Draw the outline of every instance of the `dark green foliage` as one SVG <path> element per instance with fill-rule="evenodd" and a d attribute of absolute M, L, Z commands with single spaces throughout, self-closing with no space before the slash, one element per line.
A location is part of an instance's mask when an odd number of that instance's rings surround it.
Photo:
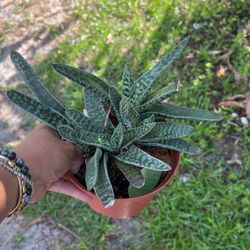
<path fill-rule="evenodd" d="M 115 202 L 115 198 L 112 186 L 109 178 L 107 166 L 108 164 L 108 153 L 104 153 L 104 156 L 103 156 L 101 161 L 100 162 L 99 170 L 97 178 L 97 181 L 94 187 L 94 190 L 96 194 L 102 203 L 105 208 L 111 207 L 114 203 Z"/>
<path fill-rule="evenodd" d="M 128 192 L 129 190 L 129 195 L 130 197 L 134 197 L 147 194 L 148 193 L 152 190 L 153 190 L 159 181 L 162 174 L 162 172 L 152 170 L 148 169 L 144 169 L 141 171 L 145 181 L 145 183 L 143 187 L 139 188 L 135 186 L 130 186 Z"/>
<path fill-rule="evenodd" d="M 47 124 L 52 127 L 55 128 L 63 124 L 69 124 L 69 122 L 61 115 L 47 106 L 33 99 L 18 92 L 14 90 L 8 90 L 7 95 L 11 101 L 13 101 L 16 105 L 20 106 L 20 107 Z"/>
<path fill-rule="evenodd" d="M 180 107 L 170 104 L 155 104 L 143 112 L 146 114 L 153 114 L 161 117 L 168 118 L 173 118 L 190 119 L 204 121 L 219 121 L 223 119 L 224 118 L 220 115 L 215 113 L 202 110 L 198 109 L 195 109 Z"/>
<path fill-rule="evenodd" d="M 28 87 L 39 100 L 42 103 L 47 106 L 64 115 L 65 111 L 65 110 L 62 104 L 57 100 L 55 96 L 50 93 L 48 89 L 44 86 L 40 79 L 37 76 L 28 62 L 24 59 L 22 55 L 15 51 L 11 51 L 10 57 L 17 70 L 24 81 Z"/>
<path fill-rule="evenodd" d="M 90 190 L 96 185 L 99 171 L 100 165 L 100 160 L 102 156 L 102 151 L 101 149 L 97 147 L 94 155 L 93 156 L 86 160 L 86 166 L 85 177 L 87 189 Z"/>
<path fill-rule="evenodd" d="M 92 91 L 100 98 L 104 101 L 108 103 L 109 98 L 108 97 L 109 91 L 109 87 L 104 81 L 93 75 L 81 69 L 76 68 L 69 66 L 61 64 L 53 64 L 54 69 L 61 74 L 65 76 L 74 82 L 80 85 L 81 86 L 86 88 Z"/>
<path fill-rule="evenodd" d="M 143 186 L 144 186 L 145 182 L 144 176 L 143 176 L 139 167 L 135 167 L 132 165 L 127 164 L 118 160 L 115 160 L 115 162 L 118 167 L 122 172 L 128 181 L 129 181 L 131 185 L 135 187 L 140 188 Z M 158 173 L 158 171 L 153 171 L 156 172 Z"/>
<path fill-rule="evenodd" d="M 63 106 L 45 89 L 29 65 L 19 54 L 12 52 L 12 59 L 29 87 L 37 97 L 39 101 L 34 100 L 15 91 L 9 91 L 7 94 L 12 101 L 59 131 L 62 138 L 73 143 L 88 154 L 86 161 L 85 181 L 88 190 L 94 190 L 105 208 L 114 205 L 115 196 L 109 177 L 108 168 L 118 167 L 130 184 L 129 191 L 130 197 L 146 194 L 156 187 L 163 172 L 171 170 L 171 166 L 146 152 L 147 147 L 155 147 L 171 149 L 192 154 L 200 154 L 200 149 L 181 139 L 193 132 L 193 126 L 170 123 L 165 118 L 176 118 L 213 121 L 218 121 L 222 119 L 220 115 L 207 111 L 178 107 L 171 104 L 161 103 L 165 99 L 175 94 L 178 90 L 178 84 L 172 84 L 158 91 L 150 93 L 154 83 L 163 71 L 167 69 L 179 55 L 186 45 L 188 38 L 186 38 L 168 54 L 162 57 L 158 63 L 150 70 L 141 76 L 137 81 L 133 81 L 133 75 L 129 66 L 125 65 L 122 81 L 123 85 L 121 95 L 116 88 L 110 86 L 97 77 L 83 70 L 60 64 L 53 65 L 58 72 L 75 82 L 84 88 L 84 99 L 86 114 L 73 109 L 64 110 Z"/>

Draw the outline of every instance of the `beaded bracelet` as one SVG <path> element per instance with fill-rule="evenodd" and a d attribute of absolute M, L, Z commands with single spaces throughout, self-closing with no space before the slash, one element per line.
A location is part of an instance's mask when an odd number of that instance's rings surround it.
<path fill-rule="evenodd" d="M 12 151 L 2 150 L 0 150 L 0 167 L 2 167 L 8 171 L 16 175 L 18 182 L 19 187 L 19 191 L 18 200 L 16 205 L 9 214 L 9 216 L 10 216 L 17 212 L 21 210 L 28 204 L 31 199 L 34 192 L 34 186 L 30 176 L 28 167 L 25 165 L 23 160 L 18 158 L 16 160 L 16 153 Z"/>

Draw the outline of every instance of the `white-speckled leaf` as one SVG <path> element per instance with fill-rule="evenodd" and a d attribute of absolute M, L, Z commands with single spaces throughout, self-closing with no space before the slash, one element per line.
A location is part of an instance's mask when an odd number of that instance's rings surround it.
<path fill-rule="evenodd" d="M 128 164 L 137 166 L 158 171 L 167 171 L 171 169 L 171 167 L 166 163 L 150 155 L 144 151 L 132 144 L 128 148 L 125 152 L 121 153 L 118 155 L 113 155 L 114 158 L 120 161 Z"/>
<path fill-rule="evenodd" d="M 85 161 L 86 165 L 85 177 L 86 187 L 87 185 L 87 190 L 91 190 L 95 186 L 97 182 L 98 174 L 100 166 L 100 162 L 102 155 L 102 151 L 101 149 L 97 147 L 94 155 Z"/>
<path fill-rule="evenodd" d="M 26 61 L 22 55 L 15 51 L 11 51 L 10 57 L 17 70 L 27 86 L 39 100 L 40 102 L 63 115 L 65 114 L 65 109 L 64 107 L 54 95 L 50 93 L 50 91 L 45 87 L 32 68 L 30 64 Z"/>
<path fill-rule="evenodd" d="M 107 168 L 108 160 L 108 154 L 106 153 L 104 153 L 103 160 L 100 165 L 99 170 L 97 181 L 96 185 L 94 186 L 94 190 L 100 201 L 105 208 L 107 208 L 113 206 L 115 202 L 115 198 L 114 193 L 108 174 L 108 166 Z"/>

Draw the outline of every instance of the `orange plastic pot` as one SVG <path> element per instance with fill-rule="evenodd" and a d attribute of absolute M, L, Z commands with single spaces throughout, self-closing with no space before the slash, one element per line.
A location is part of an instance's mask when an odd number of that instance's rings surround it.
<path fill-rule="evenodd" d="M 93 210 L 100 214 L 116 219 L 121 219 L 131 217 L 136 215 L 140 212 L 147 206 L 154 196 L 157 193 L 167 185 L 176 172 L 179 162 L 180 157 L 180 153 L 176 151 L 170 151 L 171 165 L 172 169 L 169 171 L 167 173 L 164 180 L 154 189 L 149 193 L 141 196 L 130 198 L 120 198 L 116 199 L 114 205 L 109 208 L 104 208 L 100 202 L 97 196 L 93 193 L 84 188 L 74 176 L 71 172 L 65 173 L 67 174 L 63 177 L 69 181 L 82 192 L 91 197 L 91 200 L 87 203 Z"/>

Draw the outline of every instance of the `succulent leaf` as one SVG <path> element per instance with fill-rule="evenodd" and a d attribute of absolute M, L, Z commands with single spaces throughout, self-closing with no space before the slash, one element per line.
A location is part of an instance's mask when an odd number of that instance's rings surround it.
<path fill-rule="evenodd" d="M 137 126 L 139 124 L 140 120 L 140 116 L 138 112 L 134 109 L 130 102 L 126 98 L 122 98 L 122 99 L 120 103 L 120 112 L 123 122 L 128 129 L 130 129 Z"/>
<path fill-rule="evenodd" d="M 104 153 L 103 160 L 100 165 L 99 170 L 97 181 L 95 187 L 94 185 L 94 190 L 96 194 L 105 208 L 112 207 L 115 201 L 115 198 L 113 190 L 108 174 L 107 163 L 108 165 L 108 154 L 106 153 Z"/>
<path fill-rule="evenodd" d="M 7 94 L 8 98 L 17 105 L 37 118 L 41 120 L 50 126 L 56 129 L 59 125 L 64 125 L 69 124 L 69 123 L 62 115 L 45 105 L 33 99 L 14 90 L 11 90 L 7 92 Z"/>
<path fill-rule="evenodd" d="M 98 133 L 110 133 L 109 130 L 104 127 L 98 126 L 99 125 L 95 124 L 95 121 L 91 121 L 88 117 L 85 116 L 80 112 L 76 110 L 72 109 L 65 110 L 66 116 L 73 124 L 76 128 L 79 128 L 84 129 L 91 132 Z"/>
<path fill-rule="evenodd" d="M 79 143 L 75 137 L 75 133 L 74 129 L 69 126 L 65 125 L 60 125 L 57 129 L 62 138 L 76 145 L 85 153 L 90 153 L 92 150 L 91 146 L 85 145 L 87 144 Z"/>
<path fill-rule="evenodd" d="M 156 104 L 147 109 L 143 115 L 146 114 L 146 115 L 151 114 L 157 115 L 162 117 L 171 118 L 191 119 L 195 120 L 206 121 L 219 121 L 223 119 L 223 117 L 217 113 L 206 111 L 199 109 L 194 109 L 176 106 L 171 104 Z"/>
<path fill-rule="evenodd" d="M 148 123 L 150 124 L 145 124 L 127 131 L 124 133 L 123 148 L 125 148 L 127 147 L 134 142 L 135 142 L 142 138 L 146 135 L 153 129 L 156 124 L 157 123 Z"/>
<path fill-rule="evenodd" d="M 51 94 L 49 90 L 46 88 L 33 70 L 30 64 L 26 61 L 22 55 L 15 51 L 11 51 L 10 57 L 14 65 L 24 81 L 28 87 L 39 100 L 40 102 L 63 115 L 65 114 L 65 109 L 64 107 L 53 94 Z"/>
<path fill-rule="evenodd" d="M 157 185 L 158 184 L 162 174 L 162 172 L 148 169 L 143 169 L 142 171 L 143 177 L 144 175 L 145 182 L 144 186 L 140 188 L 136 188 L 136 187 L 130 185 L 128 190 L 130 198 L 139 196 L 144 195 L 148 193 L 154 189 Z"/>
<path fill-rule="evenodd" d="M 102 157 L 102 151 L 101 149 L 97 147 L 94 155 L 85 161 L 86 165 L 85 179 L 87 188 L 87 190 L 91 190 L 96 185 L 97 181 L 98 174 L 100 165 L 100 161 Z"/>
<path fill-rule="evenodd" d="M 123 140 L 123 127 L 121 123 L 119 123 L 117 127 L 115 129 L 111 137 L 111 143 L 112 147 L 117 149 L 121 147 Z"/>
<path fill-rule="evenodd" d="M 135 91 L 134 100 L 135 100 L 134 104 L 136 105 L 140 105 L 144 100 L 149 93 L 152 88 L 153 84 L 163 71 L 167 69 L 176 59 L 180 54 L 185 47 L 189 39 L 189 37 L 187 37 L 180 42 L 170 53 L 164 56 L 157 62 L 155 66 L 144 74 L 136 81 L 135 86 Z"/>
<path fill-rule="evenodd" d="M 85 107 L 87 111 L 88 115 L 88 118 L 93 121 L 99 126 L 103 127 L 105 123 L 106 117 L 106 113 L 104 110 L 103 105 L 96 95 L 90 90 L 89 89 L 85 89 L 84 91 L 84 95 Z M 109 128 L 113 128 L 113 126 L 109 119 L 107 124 Z"/>
<path fill-rule="evenodd" d="M 148 95 L 146 99 L 145 98 L 145 103 L 136 108 L 139 112 L 143 112 L 144 110 L 148 108 L 154 104 L 160 103 L 161 102 L 167 98 L 175 94 L 178 90 L 178 84 L 174 83 L 174 84 L 165 87 L 160 90 L 160 91 L 152 93 L 153 94 Z"/>
<path fill-rule="evenodd" d="M 54 69 L 59 73 L 65 76 L 69 79 L 83 87 L 89 89 L 99 97 L 106 103 L 108 103 L 109 97 L 108 99 L 109 85 L 99 78 L 81 69 L 76 68 L 62 64 L 53 64 Z"/>
<path fill-rule="evenodd" d="M 153 114 L 151 115 L 147 118 L 144 119 L 141 123 L 142 125 L 150 123 L 154 123 L 155 122 L 155 118 Z"/>
<path fill-rule="evenodd" d="M 186 125 L 181 125 L 172 123 L 164 122 L 157 122 L 153 129 L 145 136 L 139 141 L 148 142 L 155 142 L 159 140 L 166 139 L 174 139 L 186 136 L 192 133 L 194 129 L 193 128 L 192 126 Z"/>
<path fill-rule="evenodd" d="M 124 71 L 122 79 L 122 96 L 126 98 L 131 101 L 133 100 L 134 86 L 134 81 L 132 73 L 130 68 L 128 64 L 126 64 L 124 68 Z"/>
<path fill-rule="evenodd" d="M 133 166 L 117 160 L 115 160 L 115 162 L 118 167 L 122 172 L 126 178 L 130 183 L 133 186 L 139 188 L 141 188 L 145 183 L 144 177 L 141 172 L 140 168 Z"/>
<path fill-rule="evenodd" d="M 121 122 L 122 124 L 122 119 L 120 114 L 119 107 L 121 99 L 121 97 L 116 88 L 112 87 L 110 87 L 109 92 L 109 97 L 111 105 L 120 124 Z"/>
<path fill-rule="evenodd" d="M 103 134 L 95 133 L 83 130 L 79 130 L 81 131 L 76 131 L 75 134 L 77 141 L 89 145 L 91 145 L 105 149 L 108 151 L 112 151 L 111 152 L 115 150 L 112 146 L 110 142 L 111 140 L 111 135 L 109 134 Z"/>
<path fill-rule="evenodd" d="M 114 158 L 120 161 L 128 164 L 158 171 L 167 171 L 171 169 L 171 167 L 166 163 L 150 155 L 144 151 L 132 144 L 128 148 L 124 153 L 120 153 L 119 155 L 113 155 Z"/>
<path fill-rule="evenodd" d="M 166 148 L 174 150 L 179 151 L 190 154 L 199 154 L 201 153 L 201 149 L 198 147 L 191 144 L 187 142 L 182 139 L 174 139 L 166 140 L 168 139 L 164 139 L 156 142 L 139 142 L 140 145 L 155 147 Z"/>

